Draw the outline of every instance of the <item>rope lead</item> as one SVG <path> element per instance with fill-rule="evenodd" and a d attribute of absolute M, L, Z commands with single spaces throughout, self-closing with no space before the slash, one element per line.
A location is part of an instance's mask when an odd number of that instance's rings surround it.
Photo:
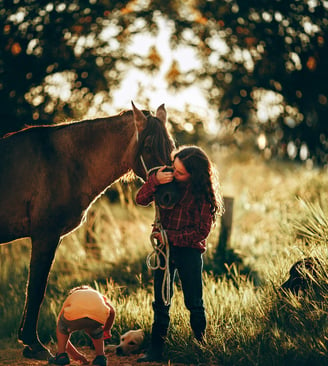
<path fill-rule="evenodd" d="M 170 305 L 170 281 L 169 258 L 170 253 L 169 248 L 169 244 L 166 232 L 163 227 L 160 221 L 159 209 L 156 204 L 156 213 L 154 225 L 155 229 L 150 236 L 150 240 L 153 248 L 153 250 L 147 257 L 146 261 L 147 265 L 151 270 L 155 270 L 159 269 L 164 271 L 162 286 L 162 297 L 163 301 L 166 306 Z M 155 238 L 155 235 L 160 233 L 163 240 L 163 243 Z M 161 265 L 160 255 L 161 257 L 161 254 L 164 260 L 164 265 Z M 154 258 L 154 264 L 151 263 L 153 256 Z"/>

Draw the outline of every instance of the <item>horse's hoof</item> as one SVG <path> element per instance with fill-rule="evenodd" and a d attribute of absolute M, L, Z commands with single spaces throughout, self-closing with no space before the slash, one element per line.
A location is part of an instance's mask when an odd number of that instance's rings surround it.
<path fill-rule="evenodd" d="M 39 360 L 48 360 L 48 359 L 51 355 L 51 353 L 45 348 L 41 346 L 38 346 L 38 347 L 34 349 L 29 346 L 25 346 L 23 352 L 23 356 L 27 358 Z"/>

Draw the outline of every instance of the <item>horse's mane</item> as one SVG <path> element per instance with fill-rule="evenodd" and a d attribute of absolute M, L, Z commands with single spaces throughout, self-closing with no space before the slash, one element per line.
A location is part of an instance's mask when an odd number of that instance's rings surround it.
<path fill-rule="evenodd" d="M 19 134 L 32 129 L 37 129 L 47 127 L 53 128 L 57 129 L 64 128 L 74 127 L 75 125 L 84 123 L 102 121 L 105 119 L 113 118 L 118 117 L 122 117 L 126 115 L 132 114 L 132 110 L 124 110 L 115 115 L 102 117 L 98 117 L 78 120 L 64 121 L 52 124 L 48 123 L 41 124 L 37 125 L 31 125 L 25 124 L 25 126 L 20 129 L 16 131 L 11 131 L 7 133 L 0 137 L 0 140 L 9 137 L 13 135 Z"/>
<path fill-rule="evenodd" d="M 7 133 L 6 132 L 3 136 L 2 135 L 0 139 L 4 139 L 17 134 L 25 131 L 35 127 L 39 127 L 40 126 L 29 125 L 25 125 L 24 127 L 19 130 L 15 131 L 11 131 Z"/>
<path fill-rule="evenodd" d="M 152 116 L 149 111 L 143 111 L 147 118 L 147 123 L 146 127 L 140 134 L 139 139 L 139 143 L 137 156 L 140 155 L 145 142 L 145 140 L 148 136 L 151 137 L 151 143 L 152 151 L 156 159 L 163 165 L 170 165 L 171 161 L 171 154 L 175 146 L 174 140 L 167 130 L 163 122 L 156 117 Z"/>

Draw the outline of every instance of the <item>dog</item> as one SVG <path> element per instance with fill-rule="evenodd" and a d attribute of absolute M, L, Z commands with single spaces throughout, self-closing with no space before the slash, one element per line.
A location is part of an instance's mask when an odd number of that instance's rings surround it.
<path fill-rule="evenodd" d="M 316 286 L 319 275 L 320 267 L 323 265 L 317 257 L 307 257 L 300 260 L 293 264 L 289 272 L 289 278 L 281 285 L 280 290 L 289 290 L 297 296 L 301 291 L 307 291 L 312 287 Z"/>
<path fill-rule="evenodd" d="M 139 351 L 144 340 L 144 332 L 141 328 L 137 330 L 130 330 L 124 334 L 120 337 L 120 344 L 116 346 L 116 354 L 121 356 L 125 356 L 135 352 Z"/>

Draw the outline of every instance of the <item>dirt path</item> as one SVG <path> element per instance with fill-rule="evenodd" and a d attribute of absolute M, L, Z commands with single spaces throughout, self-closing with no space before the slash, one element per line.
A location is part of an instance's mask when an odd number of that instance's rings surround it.
<path fill-rule="evenodd" d="M 31 360 L 27 359 L 22 356 L 22 349 L 9 348 L 7 349 L 0 349 L 0 366 L 35 366 L 48 365 L 47 361 L 43 361 Z M 108 361 L 108 366 L 133 366 L 137 365 L 142 366 L 162 366 L 166 365 L 173 366 L 188 366 L 185 364 L 174 364 L 169 361 L 165 363 L 137 363 L 137 359 L 141 356 L 139 355 L 123 356 L 118 356 L 113 352 L 107 353 Z M 95 356 L 93 352 L 94 351 L 87 347 L 82 347 L 78 349 L 90 360 L 90 364 Z M 71 361 L 71 366 L 81 366 L 81 364 Z"/>

